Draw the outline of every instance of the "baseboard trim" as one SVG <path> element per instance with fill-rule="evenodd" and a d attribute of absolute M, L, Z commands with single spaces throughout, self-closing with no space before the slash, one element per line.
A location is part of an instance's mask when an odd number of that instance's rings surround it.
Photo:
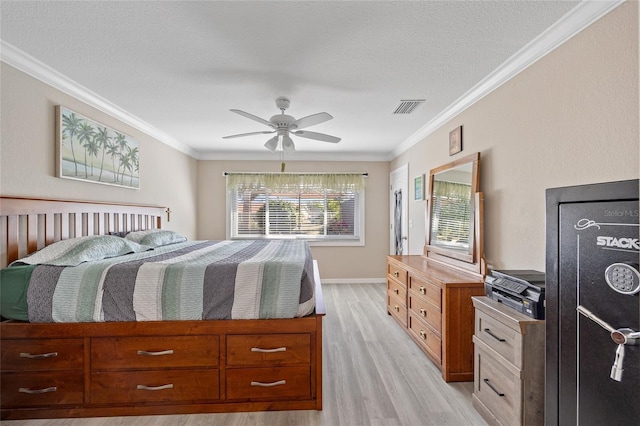
<path fill-rule="evenodd" d="M 326 284 L 360 284 L 365 283 L 382 284 L 386 283 L 386 278 L 343 278 L 325 279 L 321 279 L 323 285 Z"/>

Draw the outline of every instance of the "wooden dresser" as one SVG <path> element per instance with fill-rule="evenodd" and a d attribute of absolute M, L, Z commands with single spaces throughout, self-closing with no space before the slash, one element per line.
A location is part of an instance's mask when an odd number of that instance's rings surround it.
<path fill-rule="evenodd" d="M 443 379 L 448 382 L 455 381 L 472 381 L 474 376 L 473 369 L 473 348 L 472 339 L 474 328 L 474 314 L 471 297 L 484 295 L 484 283 L 481 278 L 418 255 L 406 255 L 402 256 L 387 256 L 387 312 L 398 322 L 425 353 L 441 370 Z"/>
<path fill-rule="evenodd" d="M 472 398 L 473 405 L 490 424 L 507 426 L 524 425 L 544 425 L 545 335 L 545 322 L 526 316 L 487 297 L 474 297 L 473 302 L 475 309 L 475 333 L 473 338 L 475 345 L 475 363 L 474 392 Z"/>

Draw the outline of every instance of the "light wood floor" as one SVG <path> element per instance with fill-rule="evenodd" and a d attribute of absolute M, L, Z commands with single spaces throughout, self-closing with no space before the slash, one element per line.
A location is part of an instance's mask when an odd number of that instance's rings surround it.
<path fill-rule="evenodd" d="M 252 426 L 256 425 L 275 426 L 316 426 L 417 426 L 438 425 L 467 426 L 487 425 L 471 405 L 472 382 L 447 384 L 443 381 L 439 371 L 393 319 L 385 313 L 385 284 L 332 284 L 323 286 L 327 313 L 324 322 L 324 386 L 322 411 L 300 411 L 132 417 L 16 421 L 2 422 L 8 426 L 29 425 L 66 426 L 132 425 L 189 425 Z"/>

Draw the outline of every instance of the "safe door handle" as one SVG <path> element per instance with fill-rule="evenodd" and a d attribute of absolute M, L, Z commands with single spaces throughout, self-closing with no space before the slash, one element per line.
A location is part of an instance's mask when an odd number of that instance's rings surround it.
<path fill-rule="evenodd" d="M 599 325 L 610 333 L 614 333 L 616 331 L 613 327 L 603 320 L 587 309 L 580 305 L 576 309 L 579 313 L 595 322 L 595 323 Z"/>
<path fill-rule="evenodd" d="M 489 328 L 485 328 L 484 331 L 484 332 L 488 334 L 492 337 L 500 342 L 504 342 L 507 341 L 503 338 L 501 338 L 494 334 Z"/>

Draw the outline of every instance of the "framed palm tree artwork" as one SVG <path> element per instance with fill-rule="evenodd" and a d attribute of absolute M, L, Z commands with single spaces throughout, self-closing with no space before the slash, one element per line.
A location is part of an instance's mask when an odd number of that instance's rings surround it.
<path fill-rule="evenodd" d="M 56 106 L 56 117 L 57 177 L 123 187 L 133 189 L 138 189 L 140 184 L 139 171 L 139 142 L 124 133 L 86 117 L 63 106 Z"/>

